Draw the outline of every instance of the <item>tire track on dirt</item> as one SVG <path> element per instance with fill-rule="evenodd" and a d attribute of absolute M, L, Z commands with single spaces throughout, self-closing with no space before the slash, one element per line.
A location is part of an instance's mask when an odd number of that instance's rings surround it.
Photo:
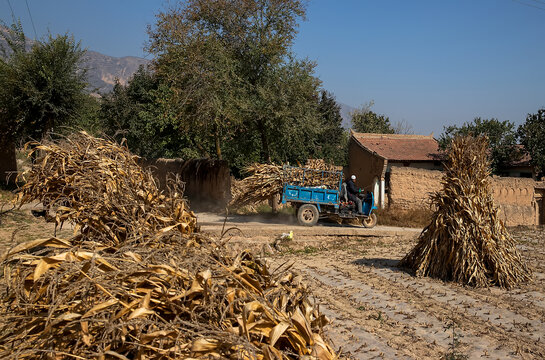
<path fill-rule="evenodd" d="M 376 286 L 380 286 L 390 293 L 410 291 L 410 297 L 414 297 L 414 305 L 428 312 L 433 316 L 444 319 L 452 318 L 460 322 L 462 329 L 469 329 L 480 337 L 486 336 L 495 339 L 499 347 L 508 346 L 513 352 L 509 357 L 523 352 L 542 359 L 545 355 L 542 336 L 545 332 L 545 327 L 541 321 L 534 319 L 530 319 L 505 309 L 497 308 L 485 302 L 471 297 L 474 293 L 469 293 L 462 287 L 457 287 L 453 290 L 436 280 L 430 279 L 421 280 L 399 270 L 393 270 L 386 267 L 377 267 L 360 265 L 348 264 L 356 267 L 356 269 L 351 268 L 358 278 L 362 279 L 363 275 L 358 275 L 363 267 L 367 271 L 364 278 L 369 282 L 373 282 Z M 504 316 L 495 317 L 493 313 L 503 313 Z M 489 300 L 493 299 L 492 295 Z"/>
<path fill-rule="evenodd" d="M 418 292 L 424 296 L 455 309 L 460 312 L 463 311 L 490 323 L 496 327 L 504 328 L 507 331 L 521 337 L 529 337 L 535 341 L 540 340 L 541 334 L 545 334 L 545 324 L 539 319 L 534 319 L 515 312 L 509 309 L 510 302 L 502 301 L 501 296 L 498 291 L 494 294 L 490 294 L 483 299 L 477 292 L 469 292 L 464 288 L 458 285 L 454 291 L 449 287 L 435 281 L 425 283 L 404 272 L 387 268 L 377 268 L 371 267 L 372 271 L 382 277 L 402 284 L 406 287 Z M 523 328 L 519 324 L 525 324 Z"/>
<path fill-rule="evenodd" d="M 443 319 L 438 319 L 425 310 L 415 308 L 411 303 L 403 301 L 399 296 L 395 298 L 375 287 L 353 279 L 334 268 L 336 266 L 332 264 L 330 270 L 317 269 L 309 265 L 302 271 L 322 283 L 339 289 L 345 296 L 365 305 L 367 312 L 379 314 L 395 324 L 399 328 L 403 328 L 403 332 L 409 336 L 411 342 L 423 346 L 430 344 L 436 345 L 436 355 L 430 354 L 426 355 L 437 358 L 447 353 L 452 341 L 451 333 L 445 331 L 446 323 Z M 464 342 L 481 345 L 472 348 L 469 354 L 471 358 L 482 356 L 486 354 L 495 358 L 513 358 L 509 352 L 502 349 L 490 350 L 496 345 L 479 335 L 474 335 L 471 331 L 455 328 L 458 337 L 462 337 Z"/>

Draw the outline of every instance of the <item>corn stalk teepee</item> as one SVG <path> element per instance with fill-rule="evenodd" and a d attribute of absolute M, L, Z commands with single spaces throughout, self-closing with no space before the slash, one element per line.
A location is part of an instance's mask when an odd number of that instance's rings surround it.
<path fill-rule="evenodd" d="M 413 270 L 417 276 L 427 276 L 477 287 L 493 285 L 509 288 L 516 284 L 530 279 L 531 273 L 517 252 L 515 242 L 506 229 L 504 224 L 499 218 L 499 210 L 494 204 L 491 191 L 489 161 L 487 157 L 488 142 L 486 138 L 466 136 L 456 138 L 452 141 L 448 154 L 445 172 L 442 181 L 442 190 L 431 196 L 432 205 L 435 210 L 430 224 L 422 231 L 417 244 L 401 261 L 399 266 Z"/>

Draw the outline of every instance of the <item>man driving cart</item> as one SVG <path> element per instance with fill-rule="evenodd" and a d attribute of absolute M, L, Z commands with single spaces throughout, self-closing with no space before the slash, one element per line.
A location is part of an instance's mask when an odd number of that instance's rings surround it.
<path fill-rule="evenodd" d="M 352 201 L 357 205 L 357 209 L 359 214 L 362 214 L 362 200 L 357 196 L 361 193 L 361 189 L 356 187 L 356 176 L 352 174 L 350 180 L 347 181 L 347 191 L 348 199 Z"/>

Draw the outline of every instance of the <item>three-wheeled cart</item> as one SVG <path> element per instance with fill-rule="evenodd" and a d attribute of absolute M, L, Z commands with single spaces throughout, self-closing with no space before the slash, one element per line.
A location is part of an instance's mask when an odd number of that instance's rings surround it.
<path fill-rule="evenodd" d="M 343 173 L 340 171 L 327 171 L 304 168 L 285 166 L 284 170 L 287 175 L 285 183 L 283 184 L 282 199 L 283 204 L 289 203 L 296 208 L 296 214 L 299 224 L 306 226 L 312 226 L 316 224 L 320 218 L 355 219 L 364 226 L 368 228 L 374 227 L 377 223 L 376 213 L 371 212 L 377 208 L 374 204 L 374 196 L 372 192 L 367 192 L 360 195 L 362 202 L 362 214 L 358 213 L 356 204 L 348 200 L 346 192 L 346 186 L 343 182 Z M 309 183 L 308 178 L 312 178 L 313 185 L 320 184 L 316 186 L 304 186 Z M 295 177 L 290 175 L 294 173 L 298 174 Z M 330 186 L 334 182 L 336 186 Z M 326 183 L 330 184 L 328 189 Z M 324 179 L 322 183 L 319 179 Z"/>

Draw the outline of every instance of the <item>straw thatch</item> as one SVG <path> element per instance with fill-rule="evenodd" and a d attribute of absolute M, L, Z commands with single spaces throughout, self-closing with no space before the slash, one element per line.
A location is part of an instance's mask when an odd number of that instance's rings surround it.
<path fill-rule="evenodd" d="M 487 156 L 488 143 L 485 137 L 475 138 L 468 136 L 454 139 L 449 150 L 446 168 L 442 181 L 442 190 L 431 197 L 432 205 L 435 209 L 431 222 L 420 235 L 418 244 L 401 260 L 400 266 L 410 268 L 419 276 L 428 276 L 478 287 L 492 285 L 509 288 L 520 282 L 530 279 L 530 272 L 517 252 L 515 242 L 498 216 L 498 208 L 494 206 L 490 186 L 490 168 Z"/>
<path fill-rule="evenodd" d="M 224 243 L 195 232 L 195 219 L 183 201 L 179 184 L 173 182 L 167 195 L 160 193 L 147 173 L 134 165 L 134 158 L 124 147 L 82 133 L 58 143 L 40 144 L 42 156 L 32 168 L 19 200 L 39 199 L 47 203 L 59 223 L 67 221 L 75 225 L 75 235 L 72 239 L 49 238 L 20 244 L 3 256 L 3 285 L 6 289 L 1 307 L 0 358 L 87 359 L 164 359 L 197 358 L 282 359 L 310 356 L 320 359 L 331 359 L 336 357 L 330 345 L 324 340 L 322 328 L 328 321 L 310 301 L 308 291 L 300 276 L 284 268 L 271 271 L 264 262 L 245 251 L 234 256 Z"/>

